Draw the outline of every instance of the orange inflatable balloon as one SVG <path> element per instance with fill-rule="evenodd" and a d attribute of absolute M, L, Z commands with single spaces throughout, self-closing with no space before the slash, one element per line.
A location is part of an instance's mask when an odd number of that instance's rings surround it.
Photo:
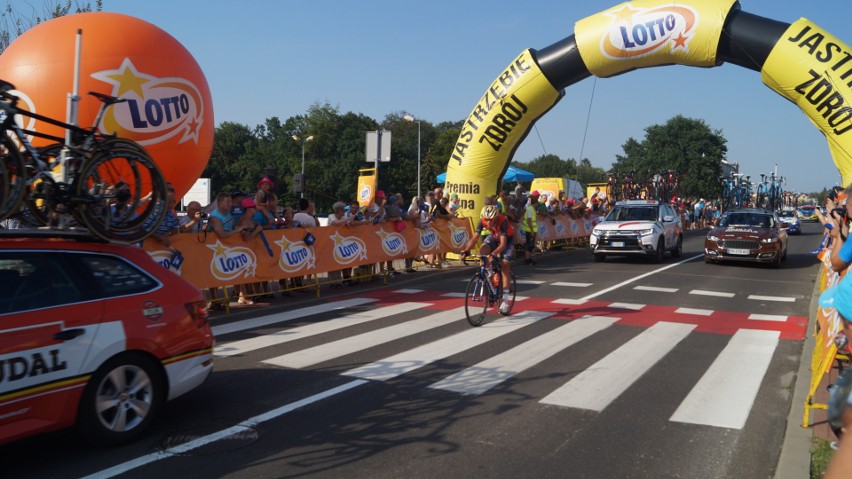
<path fill-rule="evenodd" d="M 136 18 L 114 13 L 97 12 L 68 15 L 37 25 L 14 41 L 0 57 L 0 78 L 13 84 L 22 101 L 20 106 L 40 114 L 63 121 L 67 120 L 67 95 L 73 91 L 76 33 L 82 29 L 78 115 L 79 126 L 91 127 L 101 103 L 86 92 L 93 91 L 124 98 L 129 101 L 110 106 L 98 128 L 103 132 L 134 140 L 146 148 L 165 176 L 175 187 L 178 198 L 182 197 L 199 177 L 207 163 L 212 149 L 214 127 L 212 101 L 206 79 L 194 58 L 176 39 L 154 25 Z M 65 131 L 48 123 L 25 120 L 25 127 L 63 138 Z"/>

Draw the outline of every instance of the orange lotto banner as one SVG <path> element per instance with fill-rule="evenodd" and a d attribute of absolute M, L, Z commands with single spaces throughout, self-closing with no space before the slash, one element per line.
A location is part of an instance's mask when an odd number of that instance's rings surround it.
<path fill-rule="evenodd" d="M 171 236 L 172 245 L 184 257 L 178 268 L 172 267 L 173 252 L 149 237 L 143 245 L 151 257 L 200 289 L 307 275 L 350 268 L 356 266 L 443 252 L 462 252 L 472 233 L 470 222 L 462 217 L 451 220 L 436 220 L 427 228 L 415 228 L 412 221 L 405 221 L 401 232 L 394 221 L 378 225 L 334 226 L 277 230 L 265 230 L 262 237 L 246 240 L 239 234 L 222 240 L 212 233 L 206 234 L 186 233 Z"/>

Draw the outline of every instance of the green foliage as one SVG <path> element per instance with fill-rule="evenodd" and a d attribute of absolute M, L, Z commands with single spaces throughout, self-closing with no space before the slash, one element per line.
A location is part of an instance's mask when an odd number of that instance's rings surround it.
<path fill-rule="evenodd" d="M 93 6 L 91 1 L 81 5 L 79 2 L 68 0 L 64 2 L 53 2 L 45 0 L 42 12 L 38 11 L 28 3 L 26 8 L 30 11 L 25 12 L 7 2 L 0 15 L 0 55 L 18 37 L 34 26 L 48 20 L 70 14 L 97 11 L 102 11 L 103 4 L 102 0 L 96 0 Z"/>
<path fill-rule="evenodd" d="M 585 158 L 579 162 L 571 158 L 563 160 L 556 155 L 548 154 L 536 158 L 527 163 L 522 163 L 513 161 L 512 165 L 535 174 L 537 178 L 566 177 L 577 181 L 584 185 L 589 183 L 606 181 L 607 177 L 606 171 L 601 168 L 592 166 L 589 159 Z"/>
<path fill-rule="evenodd" d="M 681 177 L 681 195 L 688 197 L 718 197 L 721 192 L 721 185 L 718 179 L 721 172 L 721 161 L 727 153 L 727 141 L 720 130 L 713 131 L 703 120 L 687 118 L 678 114 L 663 125 L 653 125 L 645 128 L 646 136 L 641 142 L 630 137 L 622 146 L 625 155 L 617 155 L 612 171 L 617 174 L 633 172 L 635 178 L 649 178 L 656 174 L 672 170 Z"/>
<path fill-rule="evenodd" d="M 811 455 L 810 474 L 810 478 L 814 479 L 818 479 L 822 478 L 834 453 L 830 446 L 830 441 L 818 438 L 812 438 L 810 451 Z"/>

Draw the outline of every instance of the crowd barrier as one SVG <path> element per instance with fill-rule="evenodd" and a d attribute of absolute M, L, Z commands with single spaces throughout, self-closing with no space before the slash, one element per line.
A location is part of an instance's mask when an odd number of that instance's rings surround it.
<path fill-rule="evenodd" d="M 815 329 L 812 334 L 815 342 L 813 354 L 811 360 L 811 377 L 809 390 L 805 401 L 802 427 L 809 428 L 811 421 L 811 414 L 814 409 L 828 410 L 828 405 L 824 403 L 813 402 L 819 387 L 837 359 L 848 359 L 847 355 L 839 354 L 837 346 L 834 340 L 837 333 L 843 329 L 842 320 L 834 308 L 824 308 L 817 306 Z M 831 249 L 825 249 L 819 254 L 822 262 L 818 276 L 818 294 L 822 294 L 825 290 L 838 284 L 844 275 L 839 274 L 832 269 L 830 261 Z"/>
<path fill-rule="evenodd" d="M 222 239 L 211 233 L 182 233 L 171 237 L 172 247 L 180 252 L 179 256 L 152 238 L 145 240 L 144 247 L 152 258 L 201 289 L 224 287 L 235 284 L 249 283 L 315 275 L 359 266 L 441 253 L 462 252 L 473 233 L 474 226 L 469 218 L 455 218 L 450 220 L 438 219 L 425 228 L 416 228 L 413 221 L 389 222 L 376 225 L 332 226 L 263 231 L 262 235 L 246 241 L 241 234 Z M 543 217 L 538 221 L 538 241 L 546 241 L 588 237 L 594 223 L 592 219 L 573 219 L 564 215 L 553 218 Z"/>

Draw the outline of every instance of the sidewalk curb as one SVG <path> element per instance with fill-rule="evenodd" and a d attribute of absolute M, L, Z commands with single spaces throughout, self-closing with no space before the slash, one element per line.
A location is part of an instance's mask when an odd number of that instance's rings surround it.
<path fill-rule="evenodd" d="M 811 375 L 811 362 L 815 345 L 811 333 L 814 329 L 819 296 L 819 280 L 817 276 L 809 307 L 810 312 L 807 331 L 799 364 L 790 411 L 788 415 L 785 435 L 774 478 L 779 479 L 805 479 L 810 477 L 810 449 L 813 436 L 813 429 L 800 427 L 803 416 L 803 407 L 809 391 Z"/>

